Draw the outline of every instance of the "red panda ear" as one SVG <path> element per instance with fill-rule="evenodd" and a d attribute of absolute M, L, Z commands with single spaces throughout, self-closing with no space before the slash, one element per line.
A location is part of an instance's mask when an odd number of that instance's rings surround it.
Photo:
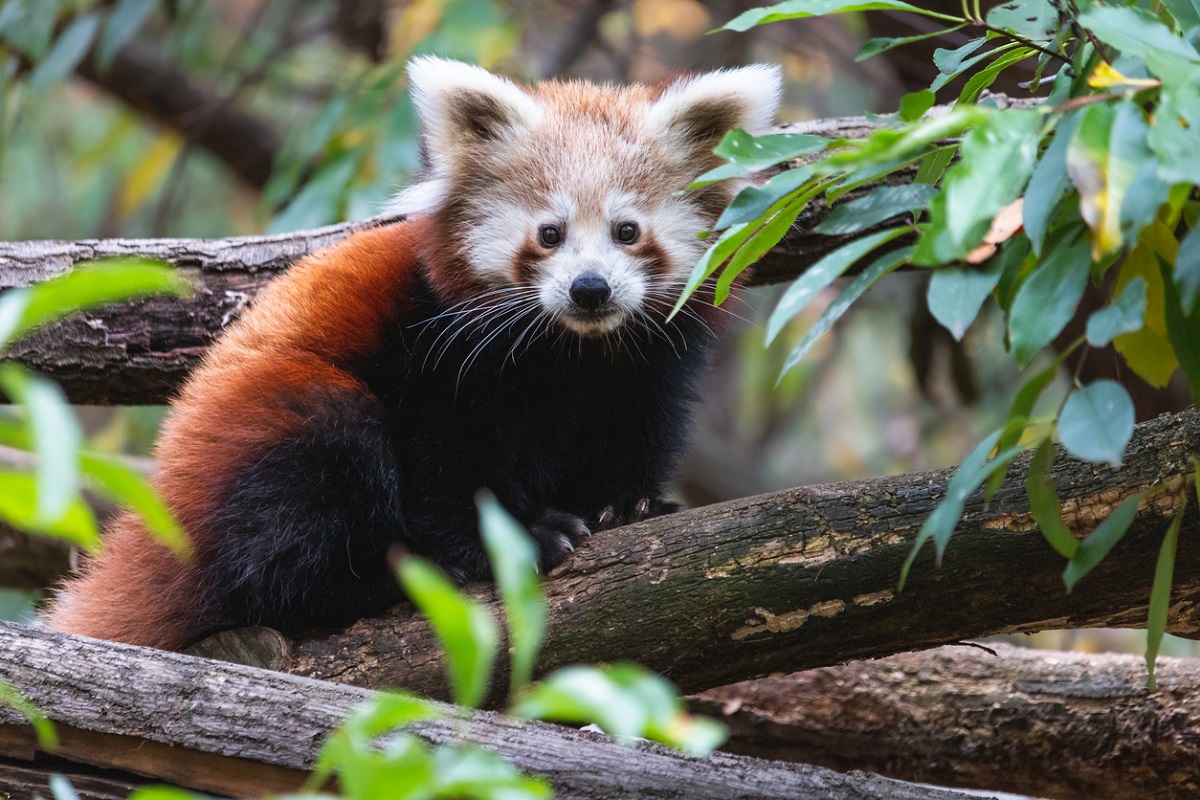
<path fill-rule="evenodd" d="M 682 147 L 690 159 L 709 159 L 714 148 L 729 129 L 739 127 L 754 133 L 761 133 L 773 124 L 782 91 L 782 76 L 780 67 L 767 65 L 753 65 L 741 68 L 721 70 L 679 80 L 668 86 L 648 110 L 648 121 L 676 146 Z"/>
<path fill-rule="evenodd" d="M 435 170 L 439 170 L 463 148 L 502 140 L 532 125 L 540 115 L 540 107 L 530 94 L 512 81 L 492 74 L 479 67 L 430 56 L 414 58 L 407 68 L 428 156 Z"/>

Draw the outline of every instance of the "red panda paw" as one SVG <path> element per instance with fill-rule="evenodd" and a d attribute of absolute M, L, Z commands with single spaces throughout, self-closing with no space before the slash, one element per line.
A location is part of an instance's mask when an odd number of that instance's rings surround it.
<path fill-rule="evenodd" d="M 606 530 L 656 517 L 674 513 L 682 509 L 680 504 L 653 498 L 642 498 L 622 503 L 605 507 L 598 517 L 596 530 Z"/>
<path fill-rule="evenodd" d="M 548 507 L 531 526 L 530 531 L 540 550 L 540 564 L 543 571 L 548 572 L 566 561 L 579 543 L 591 533 L 584 520 L 577 516 Z"/>

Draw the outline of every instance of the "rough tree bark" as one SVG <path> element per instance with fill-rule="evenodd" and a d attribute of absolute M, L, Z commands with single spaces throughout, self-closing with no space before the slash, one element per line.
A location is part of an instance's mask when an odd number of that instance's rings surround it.
<path fill-rule="evenodd" d="M 295 789 L 305 777 L 323 740 L 350 709 L 370 695 L 365 690 L 193 657 L 57 634 L 5 623 L 0 624 L 0 677 L 22 692 L 56 723 L 63 743 L 58 754 L 71 760 L 121 769 L 201 790 L 247 796 Z M 960 793 L 914 786 L 866 774 L 841 774 L 820 767 L 774 762 L 721 753 L 700 761 L 647 744 L 629 748 L 597 735 L 543 723 L 523 723 L 489 712 L 474 713 L 465 725 L 457 724 L 460 713 L 447 707 L 448 719 L 422 724 L 415 730 L 434 743 L 462 737 L 501 754 L 523 771 L 546 776 L 562 799 L 678 798 L 722 800 L 782 798 L 821 800 L 962 800 Z M 36 747 L 29 729 L 15 712 L 0 706 L 0 754 L 10 757 L 32 756 Z"/>
<path fill-rule="evenodd" d="M 954 786 L 1039 794 L 1067 800 L 1184 800 L 1200 793 L 1200 661 L 1160 658 L 1157 663 L 1158 691 L 1145 689 L 1145 662 L 1139 656 L 1041 652 L 994 644 L 994 653 L 971 647 L 950 647 L 757 680 L 712 690 L 690 700 L 693 710 L 721 718 L 732 734 L 726 750 L 767 758 L 801 761 L 841 769 L 863 769 L 897 778 Z"/>
<path fill-rule="evenodd" d="M 1119 546 L 1068 596 L 1061 581 L 1064 562 L 1047 546 L 1029 512 L 1022 485 L 1026 461 L 1019 461 L 989 507 L 974 492 L 939 568 L 928 545 L 918 557 L 904 592 L 896 592 L 897 576 L 922 523 L 943 496 L 950 471 L 801 488 L 700 508 L 596 535 L 546 582 L 552 620 L 538 669 L 625 659 L 644 663 L 690 693 L 776 672 L 789 672 L 999 633 L 1075 627 L 1142 627 L 1161 538 L 1194 469 L 1188 460 L 1200 450 L 1200 412 L 1192 410 L 1139 426 L 1120 471 L 1059 456 L 1052 478 L 1064 505 L 1064 521 L 1077 536 L 1085 536 L 1126 497 L 1145 491 L 1136 521 Z M 409 607 L 403 605 L 385 618 L 364 620 L 335 635 L 294 641 L 250 635 L 250 663 L 367 687 L 400 686 L 432 696 L 446 696 L 442 668 L 432 631 Z M 1183 636 L 1200 633 L 1200 526 L 1193 503 L 1185 516 L 1179 544 L 1170 628 Z M 234 634 L 201 645 L 203 653 L 217 655 Z M 472 593 L 494 604 L 490 587 L 476 585 Z"/>
<path fill-rule="evenodd" d="M 29 284 L 68 272 L 77 262 L 115 256 L 140 256 L 168 260 L 191 278 L 197 290 L 189 299 L 150 299 L 91 312 L 31 336 L 10 348 L 6 354 L 57 380 L 75 403 L 149 404 L 166 402 L 199 359 L 205 347 L 256 295 L 273 275 L 304 255 L 330 245 L 352 231 L 391 221 L 386 216 L 289 234 L 218 239 L 163 239 L 0 242 L 0 290 Z M 794 278 L 817 259 L 844 243 L 846 238 L 806 234 L 827 214 L 824 204 L 816 201 L 802 215 L 787 237 L 757 265 L 753 283 L 766 285 Z M 778 131 L 809 133 L 834 138 L 863 136 L 873 127 L 862 117 L 782 125 Z M 889 182 L 910 182 L 913 171 L 893 174 Z"/>

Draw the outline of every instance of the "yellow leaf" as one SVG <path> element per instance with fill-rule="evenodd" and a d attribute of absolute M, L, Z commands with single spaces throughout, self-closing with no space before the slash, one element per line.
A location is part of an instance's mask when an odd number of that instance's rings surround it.
<path fill-rule="evenodd" d="M 1128 78 L 1115 69 L 1108 63 L 1102 61 L 1088 78 L 1088 84 L 1094 88 L 1108 88 L 1118 86 L 1149 87 L 1161 86 L 1161 81 L 1150 79 L 1140 79 Z"/>
<path fill-rule="evenodd" d="M 1164 286 L 1157 262 L 1158 255 L 1150 242 L 1159 236 L 1143 236 L 1139 246 L 1130 253 L 1121 268 L 1113 295 L 1119 294 L 1127 283 L 1135 277 L 1142 277 L 1147 283 L 1147 299 L 1145 325 L 1141 330 L 1116 337 L 1113 342 L 1115 348 L 1124 358 L 1131 370 L 1148 383 L 1160 388 L 1166 385 L 1179 365 L 1166 331 Z M 1160 246 L 1165 243 L 1157 241 Z"/>
<path fill-rule="evenodd" d="M 126 176 L 118 196 L 118 211 L 122 217 L 127 217 L 141 207 L 162 182 L 173 164 L 182 144 L 181 138 L 173 134 L 163 134 Z"/>
<path fill-rule="evenodd" d="M 686 41 L 697 39 L 712 26 L 712 21 L 706 8 L 696 0 L 636 0 L 633 7 L 634 24 L 638 35 L 645 38 L 664 33 Z"/>
<path fill-rule="evenodd" d="M 423 40 L 435 30 L 442 20 L 444 0 L 417 0 L 407 6 L 391 28 L 386 49 L 390 55 L 408 55 Z"/>

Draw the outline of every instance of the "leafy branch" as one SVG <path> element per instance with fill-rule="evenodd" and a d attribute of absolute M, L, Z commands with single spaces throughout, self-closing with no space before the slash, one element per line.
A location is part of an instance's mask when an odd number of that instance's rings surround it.
<path fill-rule="evenodd" d="M 807 163 L 740 192 L 716 226 L 716 238 L 690 278 L 688 292 L 715 274 L 722 288 L 777 242 L 810 202 L 822 196 L 834 211 L 815 233 L 853 237 L 809 268 L 781 297 L 767 324 L 767 344 L 795 325 L 801 310 L 856 264 L 863 267 L 785 358 L 784 373 L 881 277 L 904 265 L 933 269 L 927 300 L 931 314 L 960 340 L 991 297 L 1005 319 L 1005 344 L 1020 367 L 1034 371 L 1019 388 L 1004 423 L 969 454 L 919 536 L 899 582 L 901 587 L 918 548 L 931 540 L 940 559 L 956 527 L 966 497 L 981 488 L 990 499 L 1019 453 L 1037 451 L 1024 487 L 1046 539 L 1067 561 L 1062 581 L 1069 590 L 1107 554 L 1128 528 L 1141 497 L 1130 498 L 1082 542 L 1064 531 L 1061 505 L 1046 481 L 1055 437 L 1074 457 L 1119 466 L 1133 431 L 1134 407 L 1126 388 L 1109 379 L 1074 385 L 1053 404 L 1045 397 L 1064 358 L 1080 347 L 1114 345 L 1132 372 L 1154 386 L 1164 386 L 1178 368 L 1200 398 L 1200 202 L 1195 198 L 1200 155 L 1200 54 L 1183 32 L 1200 25 L 1200 11 L 1186 0 L 1164 0 L 1158 16 L 1136 7 L 1110 7 L 1094 1 L 1060 6 L 1036 0 L 1012 0 L 982 13 L 977 0 L 962 3 L 962 17 L 936 13 L 896 0 L 797 0 L 741 14 L 726 29 L 832 14 L 886 10 L 916 13 L 948 23 L 944 30 L 914 38 L 870 40 L 860 58 L 969 25 L 986 33 L 953 50 L 938 50 L 933 57 L 940 73 L 928 89 L 905 96 L 887 127 L 855 140 L 730 134 L 715 151 L 729 162 L 699 178 L 692 187 L 727 178 L 747 179 L 766 166 L 807 154 Z M 1033 60 L 1035 91 L 1050 60 L 1064 65 L 1051 79 L 1044 104 L 1032 110 L 999 109 L 979 101 L 983 93 L 1004 71 Z M 1075 315 L 1088 283 L 1111 286 L 1110 304 L 1090 314 L 1085 337 L 1051 357 L 1046 354 Z M 1173 551 L 1167 531 L 1149 622 L 1152 643 L 1162 633 L 1162 605 L 1169 597 Z M 849 189 L 918 164 L 916 184 L 883 187 L 849 203 L 837 202 Z M 964 78 L 955 106 L 942 113 L 927 114 L 948 82 Z M 906 233 L 915 243 L 898 249 L 895 240 Z"/>

